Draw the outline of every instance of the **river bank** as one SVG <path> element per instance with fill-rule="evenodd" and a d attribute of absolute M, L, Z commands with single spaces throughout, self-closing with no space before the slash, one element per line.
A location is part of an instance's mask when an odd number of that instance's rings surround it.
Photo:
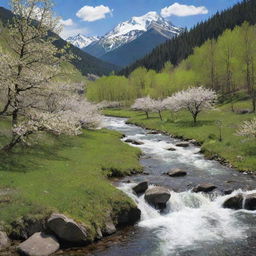
<path fill-rule="evenodd" d="M 60 136 L 60 137 L 41 135 L 39 144 L 28 147 L 18 147 L 10 154 L 1 154 L 0 169 L 0 231 L 5 231 L 13 241 L 23 241 L 36 232 L 45 231 L 45 224 L 52 213 L 61 213 L 85 227 L 87 236 L 86 244 L 109 234 L 105 228 L 110 222 L 112 229 L 119 229 L 122 224 L 118 218 L 130 209 L 136 208 L 136 204 L 126 195 L 111 184 L 110 177 L 120 177 L 142 172 L 142 168 L 139 163 L 140 150 L 129 146 L 120 141 L 122 135 L 117 132 L 103 129 L 101 130 L 85 130 L 81 136 L 75 137 Z M 1 130 L 9 129 L 7 121 L 1 120 L 0 125 Z M 7 138 L 0 137 L 1 144 Z M 14 243 L 14 252 L 18 243 Z M 14 255 L 12 250 L 10 255 Z"/>
<path fill-rule="evenodd" d="M 243 115 L 231 112 L 229 104 L 226 104 L 214 110 L 203 113 L 199 116 L 199 122 L 195 125 L 192 123 L 190 114 L 186 112 L 179 112 L 172 117 L 168 111 L 163 112 L 163 121 L 161 121 L 156 113 L 151 113 L 148 120 L 143 112 L 132 111 L 127 109 L 108 109 L 104 111 L 106 115 L 129 118 L 128 122 L 148 129 L 157 130 L 180 139 L 187 140 L 194 140 L 201 145 L 201 149 L 207 158 L 217 160 L 228 167 L 232 167 L 242 172 L 255 173 L 256 169 L 256 144 L 253 139 L 240 137 L 236 135 L 236 130 L 243 121 L 248 120 L 254 117 L 254 114 L 245 114 Z M 237 110 L 242 108 L 246 108 L 249 102 L 238 102 L 236 105 Z M 216 124 L 217 119 L 222 125 L 221 129 L 222 137 L 222 141 L 219 141 L 219 128 Z"/>

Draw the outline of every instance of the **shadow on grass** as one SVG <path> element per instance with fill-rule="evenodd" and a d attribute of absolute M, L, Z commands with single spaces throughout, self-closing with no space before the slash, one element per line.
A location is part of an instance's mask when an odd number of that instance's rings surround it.
<path fill-rule="evenodd" d="M 205 126 L 214 125 L 215 122 L 212 120 L 200 120 L 195 123 L 192 121 L 181 121 L 175 122 L 175 125 L 178 127 L 191 128 L 196 127 L 200 127 Z"/>
<path fill-rule="evenodd" d="M 72 147 L 76 145 L 75 141 L 70 138 L 65 138 L 61 136 L 59 137 L 51 136 L 50 138 L 52 142 L 51 145 L 42 144 L 34 145 L 30 147 L 26 146 L 19 146 L 12 152 L 4 152 L 0 154 L 0 171 L 11 172 L 19 172 L 24 173 L 33 171 L 39 169 L 43 167 L 44 160 L 63 161 L 68 161 L 69 159 L 60 155 L 60 150 L 64 148 L 68 148 Z"/>
<path fill-rule="evenodd" d="M 248 145 L 248 147 L 246 147 L 245 151 L 246 155 L 251 156 L 256 156 L 256 145 Z"/>

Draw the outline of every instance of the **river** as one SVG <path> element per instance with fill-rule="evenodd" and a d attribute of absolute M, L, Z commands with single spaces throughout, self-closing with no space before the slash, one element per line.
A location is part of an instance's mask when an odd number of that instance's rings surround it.
<path fill-rule="evenodd" d="M 216 256 L 256 256 L 256 211 L 237 210 L 223 209 L 222 204 L 228 198 L 238 193 L 250 194 L 256 192 L 256 181 L 255 176 L 239 172 L 223 166 L 219 162 L 205 159 L 200 152 L 200 148 L 191 144 L 188 148 L 177 147 L 176 145 L 179 140 L 163 134 L 150 134 L 148 130 L 134 125 L 126 124 L 126 118 L 105 117 L 105 127 L 123 133 L 126 137 L 122 140 L 133 139 L 144 143 L 135 147 L 140 147 L 143 154 L 140 160 L 146 174 L 127 177 L 116 183 L 117 187 L 123 191 L 136 202 L 142 213 L 141 221 L 134 227 L 122 232 L 95 245 L 89 247 L 84 250 L 72 251 L 72 254 L 63 254 L 61 255 L 119 256 Z M 144 199 L 143 195 L 139 197 L 132 192 L 132 187 L 139 182 L 148 180 L 152 186 L 157 185 L 165 186 L 171 190 L 171 197 L 164 212 L 160 212 L 147 204 Z M 213 193 L 207 194 L 190 192 L 192 188 L 201 183 L 213 183 L 217 188 Z M 187 171 L 187 175 L 183 177 L 170 177 L 162 174 L 174 168 L 179 168 Z M 225 190 L 235 191 L 230 195 L 222 195 Z M 167 151 L 171 146 L 176 151 Z"/>

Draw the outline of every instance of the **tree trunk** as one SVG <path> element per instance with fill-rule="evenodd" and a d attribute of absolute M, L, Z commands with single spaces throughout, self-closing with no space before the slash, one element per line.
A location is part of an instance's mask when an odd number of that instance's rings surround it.
<path fill-rule="evenodd" d="M 196 114 L 193 114 L 193 121 L 195 125 L 197 121 L 197 117 L 198 113 L 194 113 Z"/>
<path fill-rule="evenodd" d="M 13 137 L 10 143 L 4 146 L 1 150 L 6 152 L 10 152 L 13 148 L 15 146 L 21 141 L 21 138 L 19 137 L 17 137 L 13 135 Z"/>
<path fill-rule="evenodd" d="M 147 119 L 149 118 L 149 115 L 147 111 L 145 111 Z"/>
<path fill-rule="evenodd" d="M 158 111 L 159 115 L 161 121 L 163 121 L 161 113 L 161 111 Z"/>

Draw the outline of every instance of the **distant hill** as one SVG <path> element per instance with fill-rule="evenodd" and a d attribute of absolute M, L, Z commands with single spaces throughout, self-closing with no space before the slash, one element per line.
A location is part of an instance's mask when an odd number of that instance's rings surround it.
<path fill-rule="evenodd" d="M 118 69 L 118 67 L 112 64 L 103 61 L 96 58 L 96 57 L 92 56 L 78 48 L 72 45 L 71 44 L 69 49 L 71 53 L 78 57 L 78 59 L 75 59 L 71 61 L 71 65 L 72 64 L 84 75 L 91 74 L 95 74 L 100 76 L 102 75 L 106 75 L 113 71 Z M 7 22 L 12 19 L 13 15 L 11 11 L 6 9 L 2 7 L 0 7 L 0 22 L 4 25 L 2 26 L 6 26 Z M 61 38 L 56 34 L 52 34 L 56 37 L 56 41 L 54 43 L 58 48 L 62 48 L 66 46 L 67 42 Z M 1 35 L 0 33 L 0 37 L 1 39 Z"/>
<path fill-rule="evenodd" d="M 245 0 L 235 5 L 231 8 L 224 11 L 220 13 L 216 13 L 213 17 L 208 20 L 204 22 L 200 23 L 189 31 L 185 31 L 177 37 L 172 39 L 157 47 L 149 54 L 145 57 L 137 61 L 133 64 L 119 72 L 120 75 L 129 75 L 132 71 L 141 66 L 142 66 L 148 69 L 153 69 L 157 71 L 161 70 L 166 62 L 169 61 L 173 64 L 176 65 L 191 54 L 192 54 L 195 47 L 200 46 L 209 39 L 217 38 L 220 35 L 227 29 L 233 29 L 237 25 L 241 25 L 244 21 L 248 21 L 252 25 L 256 23 L 256 0 Z"/>

